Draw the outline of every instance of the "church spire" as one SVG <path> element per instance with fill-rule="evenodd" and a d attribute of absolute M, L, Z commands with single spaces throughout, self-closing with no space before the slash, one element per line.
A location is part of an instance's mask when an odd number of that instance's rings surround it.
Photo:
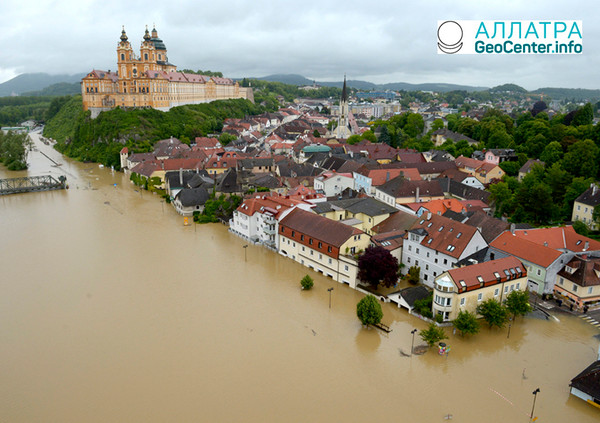
<path fill-rule="evenodd" d="M 122 42 L 127 42 L 128 40 L 128 38 L 125 31 L 124 26 L 123 24 L 121 36 L 120 38 Z"/>
<path fill-rule="evenodd" d="M 143 37 L 144 40 L 146 41 L 150 41 L 151 38 L 150 35 L 147 24 L 146 26 L 145 33 Z"/>
<path fill-rule="evenodd" d="M 346 82 L 346 74 L 344 74 L 344 80 L 342 92 L 342 96 L 341 100 L 344 102 L 347 102 L 348 100 Z"/>

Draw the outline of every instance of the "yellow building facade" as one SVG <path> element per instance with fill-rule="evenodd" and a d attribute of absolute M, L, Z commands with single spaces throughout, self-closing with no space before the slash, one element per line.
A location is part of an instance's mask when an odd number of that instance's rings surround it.
<path fill-rule="evenodd" d="M 134 51 L 123 28 L 117 48 L 117 72 L 93 70 L 82 79 L 81 85 L 84 110 L 90 110 L 94 118 L 102 111 L 110 110 L 116 107 L 129 108 L 153 108 L 164 111 L 179 105 L 203 103 L 223 99 L 244 98 L 253 101 L 252 89 L 242 87 L 231 79 L 178 72 L 176 66 L 169 62 L 165 45 L 159 37 L 154 27 L 151 34 L 147 28 L 142 40 L 138 56 Z"/>

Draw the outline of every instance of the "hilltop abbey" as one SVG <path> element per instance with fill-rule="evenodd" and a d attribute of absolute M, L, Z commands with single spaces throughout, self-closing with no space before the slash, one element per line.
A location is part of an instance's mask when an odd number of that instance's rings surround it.
<path fill-rule="evenodd" d="M 221 99 L 244 98 L 253 101 L 252 89 L 241 87 L 231 79 L 178 72 L 175 66 L 168 61 L 167 50 L 154 27 L 151 33 L 146 29 L 140 48 L 139 58 L 134 52 L 123 27 L 117 50 L 117 72 L 93 70 L 83 78 L 81 84 L 84 110 L 90 110 L 93 118 L 102 112 L 116 107 L 129 108 L 153 108 L 164 111 L 176 106 L 208 102 Z"/>

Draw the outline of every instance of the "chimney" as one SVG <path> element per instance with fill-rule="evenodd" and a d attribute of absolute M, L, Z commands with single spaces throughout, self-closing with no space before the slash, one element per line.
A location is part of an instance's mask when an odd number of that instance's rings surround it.
<path fill-rule="evenodd" d="M 179 174 L 180 185 L 183 186 L 183 173 L 182 175 L 183 169 L 181 168 L 180 167 Z"/>
<path fill-rule="evenodd" d="M 420 192 L 419 187 L 416 187 L 415 196 L 415 202 L 420 202 L 419 197 Z"/>
<path fill-rule="evenodd" d="M 595 195 L 597 190 L 597 188 L 596 184 L 592 183 L 591 185 L 592 191 L 592 195 Z"/>
<path fill-rule="evenodd" d="M 429 212 L 427 214 L 427 219 L 428 221 L 431 220 L 432 214 L 433 213 Z"/>
<path fill-rule="evenodd" d="M 584 247 L 583 251 L 587 251 L 589 248 L 589 241 L 586 241 L 584 245 Z"/>
<path fill-rule="evenodd" d="M 510 225 L 510 231 L 513 236 L 515 235 L 515 225 L 516 224 L 512 223 Z"/>

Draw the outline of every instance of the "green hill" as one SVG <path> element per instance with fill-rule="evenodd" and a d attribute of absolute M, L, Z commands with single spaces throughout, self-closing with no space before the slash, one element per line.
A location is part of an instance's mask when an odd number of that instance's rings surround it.
<path fill-rule="evenodd" d="M 56 96 L 75 95 L 81 93 L 81 86 L 80 82 L 69 83 L 65 82 L 61 82 L 46 87 L 40 90 L 35 91 L 31 91 L 22 93 L 23 96 Z"/>
<path fill-rule="evenodd" d="M 57 140 L 56 149 L 66 155 L 82 161 L 92 161 L 119 168 L 119 152 L 125 145 L 133 152 L 151 151 L 155 142 L 172 136 L 188 143 L 196 137 L 221 131 L 225 118 L 242 118 L 247 115 L 254 115 L 262 113 L 264 109 L 244 99 L 224 100 L 201 104 L 180 106 L 165 112 L 153 109 L 140 109 L 126 110 L 118 108 L 102 113 L 95 119 L 91 119 L 90 113 L 82 110 L 81 96 L 75 96 L 61 107 L 59 111 L 48 122 L 44 130 L 44 136 Z"/>

